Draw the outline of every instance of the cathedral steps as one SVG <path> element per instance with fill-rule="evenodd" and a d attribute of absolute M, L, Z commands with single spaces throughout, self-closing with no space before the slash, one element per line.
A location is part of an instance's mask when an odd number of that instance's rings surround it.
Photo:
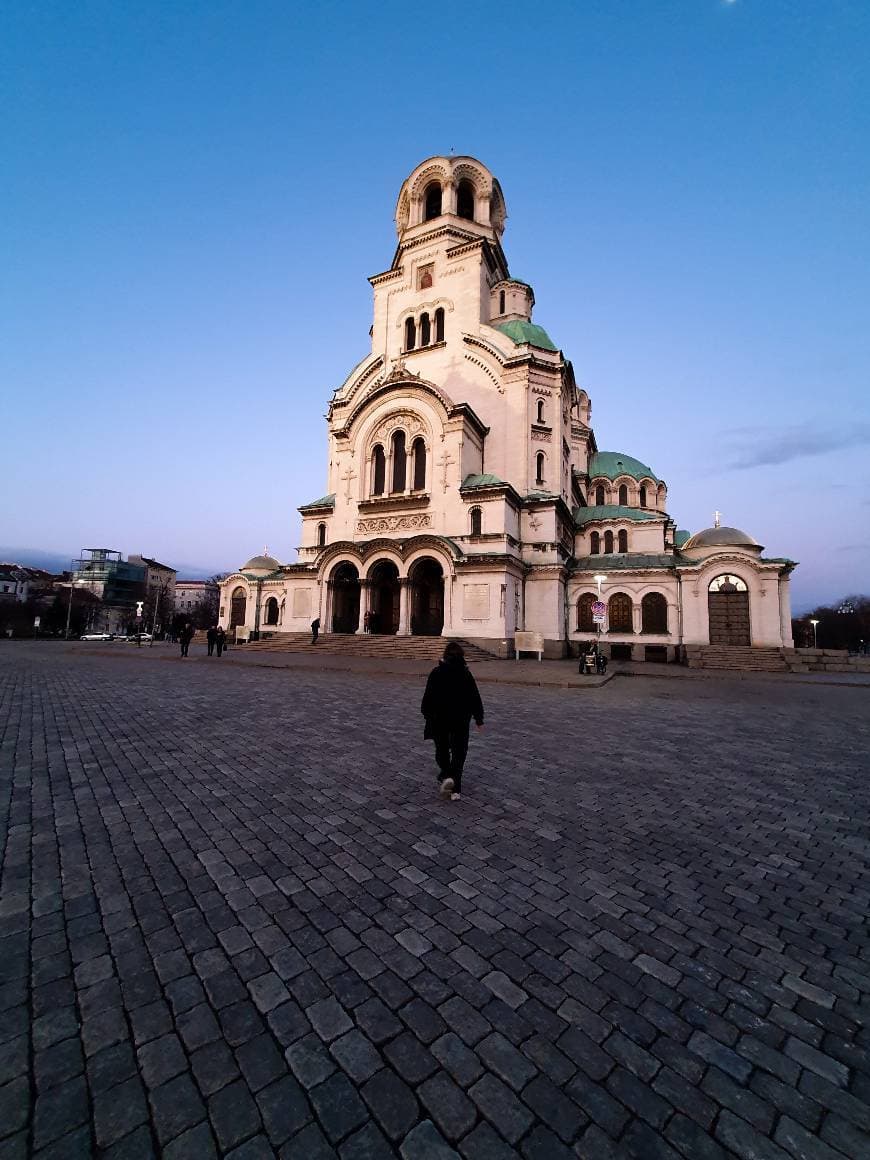
<path fill-rule="evenodd" d="M 791 671 L 781 648 L 743 646 L 691 645 L 686 647 L 688 668 L 762 672 L 787 672 Z"/>
<path fill-rule="evenodd" d="M 328 653 L 348 656 L 372 658 L 408 659 L 435 662 L 441 658 L 447 641 L 442 637 L 406 637 L 372 634 L 321 634 L 316 645 L 311 645 L 311 633 L 277 633 L 271 637 L 241 646 L 245 651 L 261 653 Z M 469 662 L 491 661 L 498 658 L 478 646 L 464 641 L 459 641 Z"/>

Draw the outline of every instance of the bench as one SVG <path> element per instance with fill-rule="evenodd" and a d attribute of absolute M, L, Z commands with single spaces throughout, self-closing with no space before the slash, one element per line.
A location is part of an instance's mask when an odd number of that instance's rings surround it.
<path fill-rule="evenodd" d="M 538 632 L 524 631 L 516 631 L 514 643 L 515 651 L 515 660 L 519 661 L 521 652 L 526 652 L 537 653 L 539 664 L 543 658 L 544 643 L 543 634 Z"/>
<path fill-rule="evenodd" d="M 251 629 L 248 627 L 236 625 L 235 630 L 235 644 L 248 643 L 250 639 Z"/>

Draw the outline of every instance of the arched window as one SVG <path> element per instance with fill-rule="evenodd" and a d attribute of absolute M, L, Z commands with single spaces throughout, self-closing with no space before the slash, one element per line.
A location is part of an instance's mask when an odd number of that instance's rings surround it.
<path fill-rule="evenodd" d="M 664 595 L 653 592 L 644 596 L 641 603 L 642 629 L 643 633 L 668 633 L 668 624 L 667 601 Z"/>
<path fill-rule="evenodd" d="M 577 631 L 584 632 L 590 632 L 594 631 L 595 627 L 593 620 L 592 606 L 598 598 L 595 593 L 584 593 L 579 598 L 577 604 Z"/>
<path fill-rule="evenodd" d="M 405 328 L 405 350 L 414 350 L 416 341 L 416 327 L 414 317 L 410 317 L 406 319 Z"/>
<path fill-rule="evenodd" d="M 424 220 L 431 220 L 441 215 L 442 211 L 442 193 L 441 184 L 434 182 L 428 185 L 425 192 L 425 213 Z"/>
<path fill-rule="evenodd" d="M 641 484 L 639 491 L 640 508 L 645 508 L 647 505 L 647 491 L 645 486 Z"/>
<path fill-rule="evenodd" d="M 475 191 L 471 182 L 467 180 L 461 180 L 458 186 L 457 193 L 457 215 L 462 218 L 469 220 L 474 220 L 475 198 Z"/>
<path fill-rule="evenodd" d="M 619 486 L 618 495 L 618 503 L 622 506 L 627 506 L 628 502 L 628 490 L 627 485 L 623 484 Z"/>
<path fill-rule="evenodd" d="M 614 546 L 614 539 L 612 530 L 607 530 L 604 534 L 604 554 L 612 554 Z"/>
<path fill-rule="evenodd" d="M 597 485 L 595 493 L 595 503 L 600 506 L 604 505 L 606 501 L 605 493 L 605 489 L 603 485 Z"/>
<path fill-rule="evenodd" d="M 544 483 L 544 470 L 545 458 L 544 454 L 540 452 L 536 454 L 536 477 L 535 482 L 540 485 Z"/>
<path fill-rule="evenodd" d="M 265 625 L 278 625 L 279 609 L 278 602 L 275 597 L 271 597 L 266 600 L 265 615 Z"/>
<path fill-rule="evenodd" d="M 405 490 L 406 472 L 406 440 L 404 431 L 399 430 L 394 432 L 392 439 L 392 492 L 401 492 Z"/>
<path fill-rule="evenodd" d="M 421 437 L 414 441 L 412 449 L 413 459 L 413 489 L 417 491 L 421 491 L 425 490 L 426 484 L 426 449 L 424 441 Z"/>
<path fill-rule="evenodd" d="M 608 604 L 608 627 L 611 632 L 633 632 L 632 620 L 632 603 L 630 597 L 623 593 L 616 593 L 610 597 Z"/>
<path fill-rule="evenodd" d="M 600 554 L 600 534 L 596 531 L 592 531 L 590 538 L 590 554 Z"/>
<path fill-rule="evenodd" d="M 326 543 L 326 524 L 322 522 L 318 524 L 317 531 L 317 547 L 323 547 Z"/>
<path fill-rule="evenodd" d="M 537 417 L 536 419 L 537 423 L 542 424 L 544 423 L 544 404 L 543 400 L 537 400 Z"/>
<path fill-rule="evenodd" d="M 372 492 L 375 496 L 384 494 L 385 488 L 386 464 L 385 453 L 382 446 L 378 443 L 373 450 L 372 477 Z"/>
<path fill-rule="evenodd" d="M 628 553 L 628 535 L 627 530 L 622 529 L 618 531 L 617 541 L 618 545 L 617 550 L 620 553 Z"/>
<path fill-rule="evenodd" d="M 421 347 L 429 345 L 431 336 L 430 319 L 428 313 L 422 313 L 420 320 L 420 343 Z"/>
<path fill-rule="evenodd" d="M 499 314 L 502 315 L 505 313 L 506 301 L 506 295 L 504 290 L 501 290 L 499 294 Z"/>
<path fill-rule="evenodd" d="M 435 312 L 434 318 L 435 324 L 435 341 L 440 342 L 444 341 L 445 335 L 445 312 L 443 308 L 439 307 Z"/>
<path fill-rule="evenodd" d="M 482 512 L 480 507 L 473 507 L 470 513 L 470 530 L 472 536 L 478 536 L 482 534 Z"/>

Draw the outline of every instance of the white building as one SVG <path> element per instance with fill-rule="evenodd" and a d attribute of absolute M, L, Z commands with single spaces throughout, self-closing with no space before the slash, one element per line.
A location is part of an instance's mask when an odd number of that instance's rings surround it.
<path fill-rule="evenodd" d="M 200 608 L 217 606 L 219 591 L 217 584 L 207 580 L 175 580 L 175 613 L 194 615 Z"/>
<path fill-rule="evenodd" d="M 350 373 L 328 404 L 326 494 L 303 507 L 299 563 L 284 565 L 271 556 L 255 556 L 221 584 L 221 623 L 283 632 L 303 630 L 319 615 L 323 632 L 364 632 L 366 614 L 374 632 L 460 637 L 506 655 L 519 628 L 543 633 L 548 655 L 564 655 L 567 643 L 589 639 L 599 573 L 606 610 L 605 639 L 614 654 L 672 658 L 681 645 L 701 643 L 791 646 L 788 578 L 793 562 L 764 559 L 761 547 L 742 531 L 716 526 L 689 537 L 668 514 L 667 486 L 650 467 L 625 453 L 600 451 L 591 424 L 591 400 L 575 379 L 572 364 L 532 317 L 534 291 L 511 277 L 501 242 L 507 211 L 499 183 L 480 161 L 463 156 L 429 158 L 402 183 L 396 209 L 398 245 L 389 269 L 370 278 L 374 294 L 371 351 Z"/>

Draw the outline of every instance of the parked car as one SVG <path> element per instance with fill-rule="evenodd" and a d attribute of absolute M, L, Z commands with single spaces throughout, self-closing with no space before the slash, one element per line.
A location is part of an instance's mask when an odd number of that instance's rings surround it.
<path fill-rule="evenodd" d="M 136 643 L 137 639 L 142 642 L 150 642 L 152 639 L 152 633 L 143 632 L 137 635 L 133 634 L 126 638 L 127 643 Z"/>
<path fill-rule="evenodd" d="M 115 639 L 115 634 L 106 632 L 93 632 L 84 634 L 79 638 L 84 641 L 110 641 Z"/>

